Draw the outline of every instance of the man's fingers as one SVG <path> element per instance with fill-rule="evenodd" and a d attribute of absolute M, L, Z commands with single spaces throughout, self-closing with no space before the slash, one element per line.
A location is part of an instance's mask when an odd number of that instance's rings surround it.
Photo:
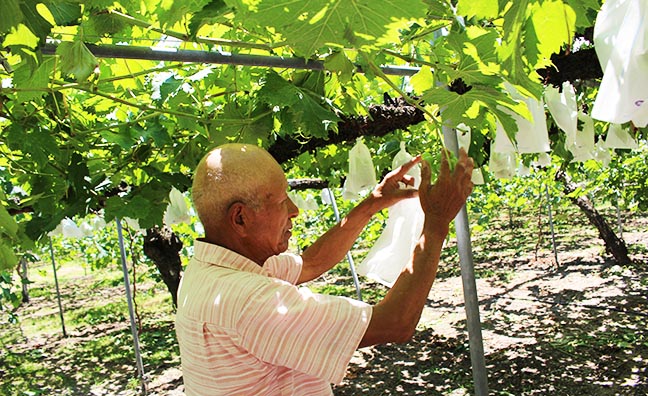
<path fill-rule="evenodd" d="M 421 189 L 428 188 L 431 182 L 431 169 L 429 163 L 426 161 L 422 161 L 421 164 L 421 183 L 419 189 Z"/>
<path fill-rule="evenodd" d="M 459 151 L 459 157 L 456 165 L 454 171 L 455 175 L 460 176 L 463 174 L 468 174 L 472 175 L 472 172 L 474 168 L 474 161 L 469 157 L 465 150 L 462 147 Z"/>
<path fill-rule="evenodd" d="M 414 186 L 415 182 L 415 178 L 411 176 L 406 174 L 407 175 L 403 175 L 402 179 L 400 181 L 406 185 L 407 186 Z"/>
<path fill-rule="evenodd" d="M 441 151 L 441 158 L 440 171 L 439 176 L 444 175 L 448 175 L 450 172 L 449 164 L 448 160 L 448 156 L 451 155 L 450 151 L 444 149 L 444 150 Z"/>
<path fill-rule="evenodd" d="M 406 163 L 402 165 L 398 168 L 396 173 L 399 177 L 403 177 L 410 169 L 418 163 L 421 162 L 421 156 L 419 155 Z"/>

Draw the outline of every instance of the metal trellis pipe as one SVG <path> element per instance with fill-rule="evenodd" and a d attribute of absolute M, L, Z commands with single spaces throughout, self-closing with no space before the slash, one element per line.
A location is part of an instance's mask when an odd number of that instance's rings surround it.
<path fill-rule="evenodd" d="M 135 59 L 157 61 L 194 62 L 198 63 L 221 64 L 297 69 L 320 70 L 325 70 L 324 62 L 316 60 L 308 60 L 303 58 L 240 54 L 234 54 L 227 52 L 171 49 L 158 49 L 147 47 L 120 45 L 99 45 L 86 43 L 87 47 L 95 57 L 106 58 Z M 421 68 L 405 66 L 381 66 L 382 72 L 388 75 L 405 76 L 411 76 L 417 73 Z M 58 45 L 53 43 L 46 43 L 40 48 L 43 55 L 55 55 Z M 356 66 L 356 72 L 363 72 L 360 66 Z"/>

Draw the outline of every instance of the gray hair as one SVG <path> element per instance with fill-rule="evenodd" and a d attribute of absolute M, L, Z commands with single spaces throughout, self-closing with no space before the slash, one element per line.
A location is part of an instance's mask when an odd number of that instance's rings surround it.
<path fill-rule="evenodd" d="M 255 209 L 261 208 L 264 199 L 259 193 L 268 182 L 264 175 L 271 171 L 273 166 L 280 171 L 281 169 L 274 159 L 265 151 L 257 147 L 238 144 L 228 144 L 214 149 L 202 158 L 195 171 L 191 193 L 194 206 L 199 217 L 206 231 L 217 226 L 223 222 L 231 205 L 237 202 L 241 202 Z"/>

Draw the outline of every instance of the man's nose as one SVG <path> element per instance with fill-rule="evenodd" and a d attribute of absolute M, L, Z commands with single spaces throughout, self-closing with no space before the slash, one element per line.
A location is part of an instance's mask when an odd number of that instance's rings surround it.
<path fill-rule="evenodd" d="M 293 218 L 299 215 L 299 209 L 295 204 L 291 198 L 289 198 L 289 214 L 290 218 Z"/>

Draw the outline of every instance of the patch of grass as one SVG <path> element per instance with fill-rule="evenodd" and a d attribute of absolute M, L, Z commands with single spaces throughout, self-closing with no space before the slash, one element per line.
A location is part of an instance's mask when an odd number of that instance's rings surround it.
<path fill-rule="evenodd" d="M 140 384 L 137 375 L 133 342 L 121 269 L 107 269 L 86 271 L 82 268 L 69 268 L 67 263 L 57 271 L 62 298 L 67 338 L 63 338 L 51 264 L 43 264 L 30 267 L 29 277 L 34 282 L 28 286 L 31 302 L 19 308 L 19 323 L 0 327 L 0 341 L 4 347 L 0 351 L 0 395 L 94 395 L 96 388 L 103 394 L 137 395 Z M 146 373 L 150 375 L 166 367 L 179 367 L 179 352 L 175 335 L 170 295 L 163 284 L 158 284 L 138 272 L 136 302 L 143 329 L 139 340 Z"/>
<path fill-rule="evenodd" d="M 342 296 L 346 297 L 355 298 L 356 294 L 355 286 L 351 283 L 350 285 L 342 285 L 330 284 L 314 285 L 309 287 L 312 291 L 317 293 L 338 296 Z"/>
<path fill-rule="evenodd" d="M 108 323 L 123 322 L 127 320 L 128 316 L 128 307 L 126 301 L 120 301 L 116 302 L 110 302 L 102 305 L 100 301 L 97 306 L 84 307 L 75 310 L 68 313 L 68 316 L 71 320 L 79 325 L 83 325 L 92 326 L 103 323 Z"/>
<path fill-rule="evenodd" d="M 95 280 L 90 287 L 93 289 L 99 289 L 107 287 L 123 287 L 124 282 L 124 278 L 122 273 L 108 273 L 107 276 L 103 276 Z"/>

